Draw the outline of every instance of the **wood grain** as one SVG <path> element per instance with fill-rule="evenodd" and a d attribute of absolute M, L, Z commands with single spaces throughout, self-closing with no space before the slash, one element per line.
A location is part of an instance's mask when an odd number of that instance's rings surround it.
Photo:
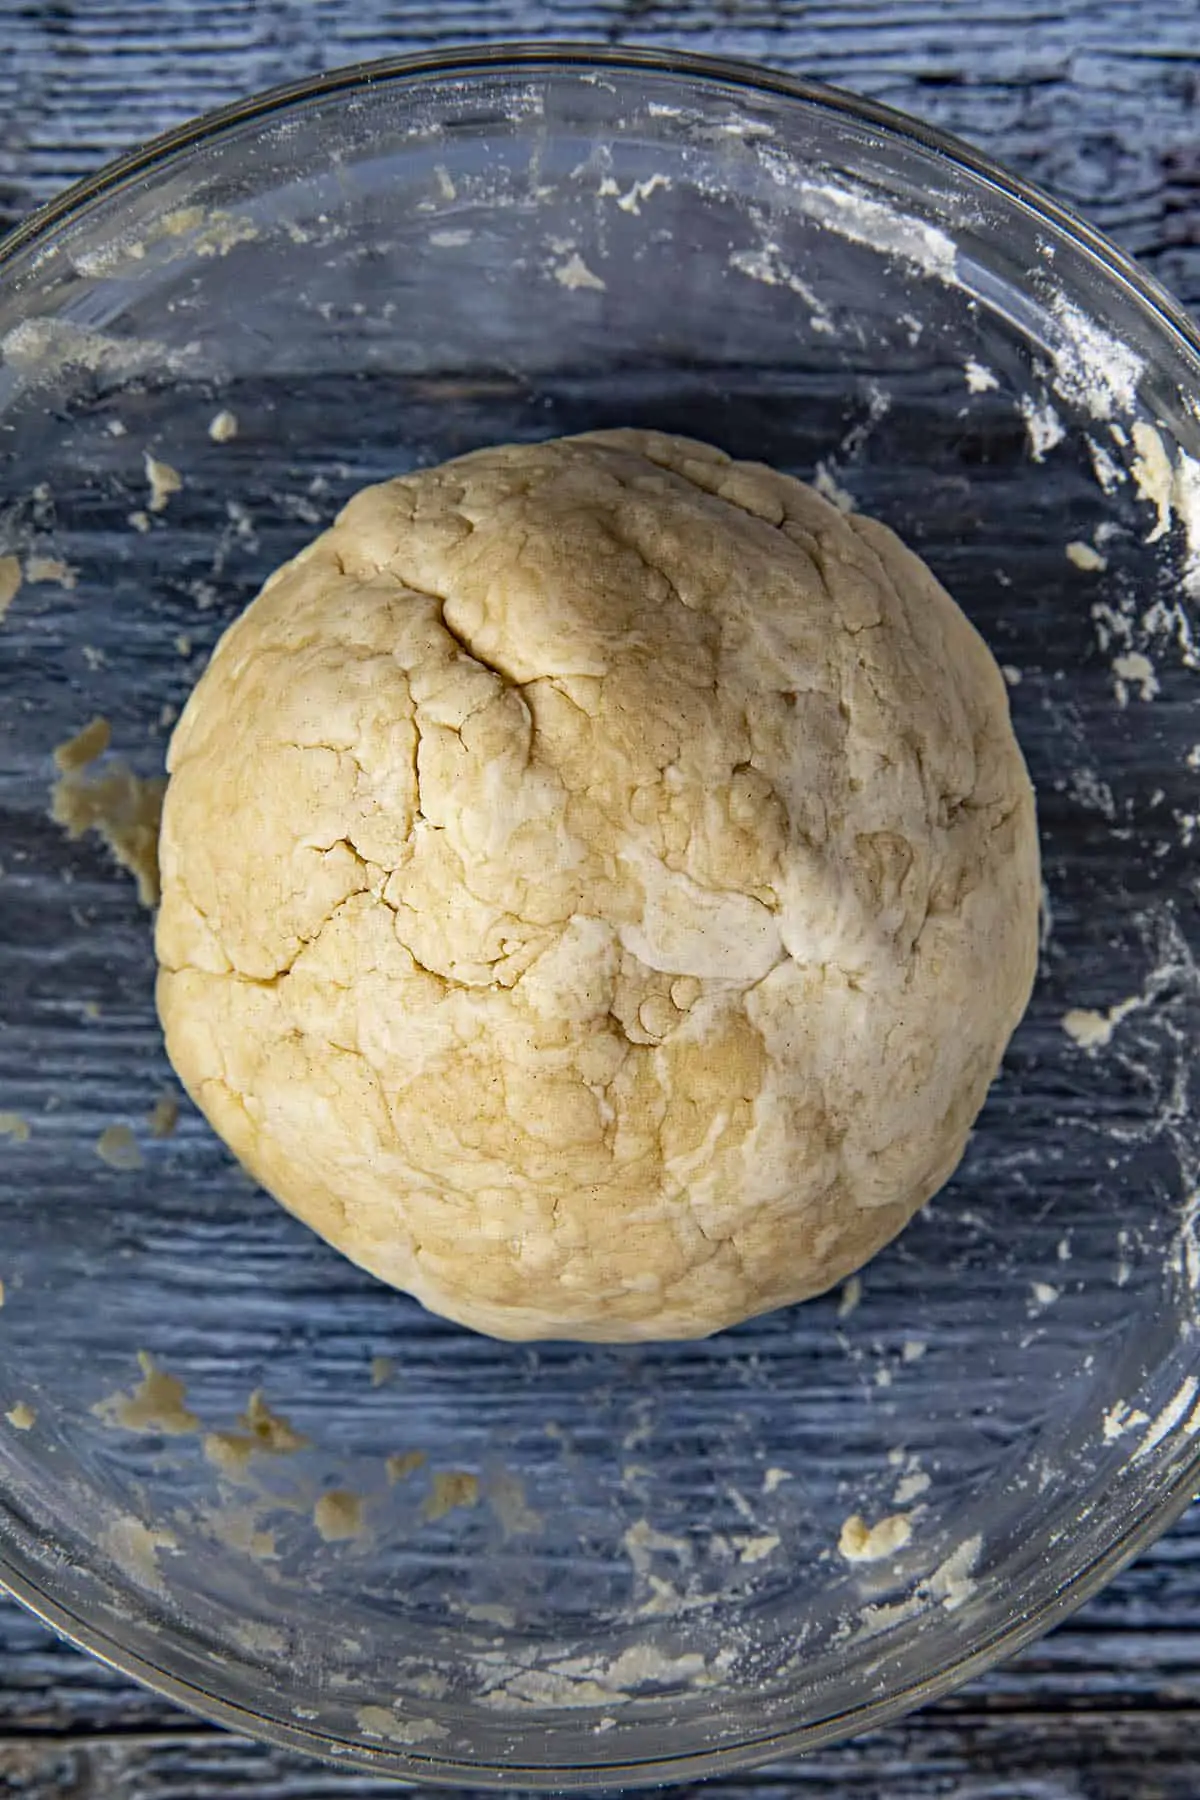
<path fill-rule="evenodd" d="M 1200 0 L 1148 7 L 1140 0 L 901 0 L 445 0 L 198 0 L 165 0 L 152 10 L 128 0 L 9 5 L 0 46 L 0 229 L 122 149 L 242 93 L 338 64 L 454 42 L 546 37 L 678 47 L 764 61 L 865 92 L 956 132 L 1084 212 L 1193 306 L 1200 309 Z M 807 1761 L 711 1786 L 715 1793 L 874 1795 L 903 1800 L 942 1795 L 1001 1800 L 1192 1800 L 1200 1790 L 1200 1516 L 1194 1513 L 1056 1634 L 936 1709 Z M 174 1707 L 74 1652 L 17 1609 L 0 1603 L 0 1791 L 36 1800 L 187 1800 L 381 1795 L 395 1784 L 316 1765 L 194 1724 Z"/>

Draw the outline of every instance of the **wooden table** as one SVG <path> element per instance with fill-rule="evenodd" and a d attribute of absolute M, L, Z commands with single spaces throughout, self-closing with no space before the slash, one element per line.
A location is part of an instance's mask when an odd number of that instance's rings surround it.
<path fill-rule="evenodd" d="M 338 64 L 457 41 L 544 37 L 673 46 L 758 60 L 853 87 L 957 132 L 1087 214 L 1200 313 L 1200 0 L 844 0 L 402 0 L 157 0 L 7 0 L 0 23 L 0 228 L 127 146 L 242 93 Z M 1196 1510 L 1064 1627 L 1005 1667 L 895 1727 L 798 1763 L 713 1785 L 731 1792 L 881 1795 L 888 1800 L 1196 1800 L 1200 1793 L 1200 1510 Z M 0 1601 L 0 1794 L 79 1800 L 230 1800 L 237 1795 L 331 1800 L 394 1791 L 393 1784 L 285 1756 L 207 1727 L 68 1648 L 14 1606 Z"/>

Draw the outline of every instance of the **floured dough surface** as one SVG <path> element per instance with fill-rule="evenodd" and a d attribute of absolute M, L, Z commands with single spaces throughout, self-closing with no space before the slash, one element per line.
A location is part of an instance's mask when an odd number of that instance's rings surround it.
<path fill-rule="evenodd" d="M 696 1336 L 825 1289 L 864 1263 L 950 1175 L 1029 993 L 1036 961 L 1039 874 L 1032 790 L 1009 723 L 1005 684 L 987 648 L 923 563 L 881 524 L 840 511 L 796 480 L 662 433 L 615 431 L 530 446 L 500 446 L 360 492 L 331 529 L 276 574 L 222 640 L 174 731 L 160 845 L 159 1004 L 175 1069 L 218 1131 L 274 1195 L 348 1255 L 437 1311 L 497 1336 L 626 1339 Z"/>

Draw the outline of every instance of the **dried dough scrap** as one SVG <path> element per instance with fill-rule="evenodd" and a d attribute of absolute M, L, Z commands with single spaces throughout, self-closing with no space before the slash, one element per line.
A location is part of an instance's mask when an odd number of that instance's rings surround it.
<path fill-rule="evenodd" d="M 500 1337 L 665 1338 L 701 1335 L 838 1283 L 890 1238 L 951 1173 L 1029 993 L 1035 966 L 1039 874 L 1032 789 L 1009 723 L 1005 684 L 983 642 L 922 562 L 879 523 L 840 512 L 798 481 L 666 434 L 614 430 L 532 446 L 495 447 L 358 493 L 331 529 L 279 571 L 222 640 L 175 729 L 162 831 L 159 1002 L 172 1060 L 190 1093 L 250 1170 L 287 1206 L 354 1260 L 447 1316 Z"/>

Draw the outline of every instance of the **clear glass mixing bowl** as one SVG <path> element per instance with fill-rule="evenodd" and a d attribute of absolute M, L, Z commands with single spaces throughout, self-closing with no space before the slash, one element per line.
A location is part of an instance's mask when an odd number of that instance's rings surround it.
<path fill-rule="evenodd" d="M 1196 851 L 1200 723 L 1189 595 L 1200 593 L 1200 363 L 1195 336 L 1162 292 L 1085 226 L 961 147 L 878 107 L 749 68 L 641 53 L 535 49 L 411 61 L 339 73 L 221 113 L 114 167 L 33 220 L 0 252 L 0 546 L 24 565 L 0 640 L 0 1575 L 72 1638 L 211 1717 L 289 1745 L 426 1779 L 577 1786 L 660 1780 L 763 1760 L 866 1727 L 947 1688 L 1050 1625 L 1168 1522 L 1194 1487 L 1200 1430 L 1193 1070 L 1200 1033 Z M 628 422 L 692 433 L 818 481 L 892 524 L 930 561 L 1008 666 L 1015 721 L 1039 792 L 1047 887 L 1043 970 L 1033 1002 L 956 1179 L 849 1290 L 698 1343 L 623 1348 L 499 1345 L 442 1323 L 345 1262 L 252 1186 L 198 1115 L 146 1123 L 172 1081 L 155 1019 L 150 913 L 94 831 L 72 838 L 49 816 L 54 748 L 96 714 L 112 723 L 110 758 L 69 778 L 77 812 L 116 757 L 154 777 L 172 719 L 222 627 L 359 485 L 484 444 Z M 838 1550 L 845 1519 L 905 1517 L 890 1555 L 854 1562 Z"/>

